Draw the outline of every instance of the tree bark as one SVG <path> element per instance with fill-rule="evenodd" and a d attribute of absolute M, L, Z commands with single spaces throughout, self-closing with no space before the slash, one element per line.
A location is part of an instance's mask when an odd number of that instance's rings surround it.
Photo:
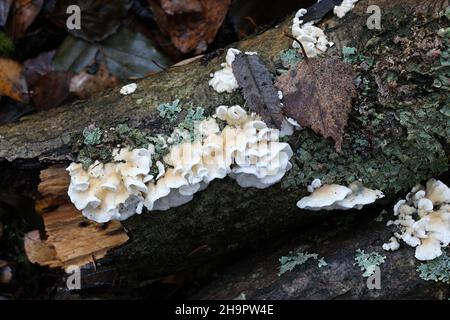
<path fill-rule="evenodd" d="M 414 257 L 414 248 L 404 245 L 398 251 L 390 252 L 383 251 L 381 245 L 392 236 L 392 232 L 386 225 L 386 219 L 380 222 L 376 220 L 379 211 L 365 210 L 363 218 L 354 214 L 330 218 L 325 224 L 311 229 L 290 239 L 280 239 L 279 243 L 257 253 L 248 255 L 242 261 L 222 270 L 219 277 L 213 280 L 192 298 L 197 299 L 263 299 L 267 300 L 306 299 L 446 299 L 450 296 L 450 287 L 446 284 L 423 280 L 415 270 L 420 263 Z M 387 258 L 380 266 L 379 288 L 374 288 L 375 280 L 369 281 L 373 286 L 367 285 L 368 278 L 362 276 L 363 272 L 355 263 L 356 249 L 362 249 L 367 253 L 376 252 Z M 280 266 L 279 258 L 287 255 L 292 250 L 306 251 L 310 253 L 316 253 L 326 261 L 327 266 L 319 268 L 317 259 L 313 259 L 278 277 Z"/>
<path fill-rule="evenodd" d="M 403 86 L 394 88 L 385 86 L 389 62 L 407 53 L 402 45 L 418 45 L 414 37 L 422 31 L 431 39 L 443 22 L 435 15 L 448 5 L 448 0 L 425 5 L 419 0 L 396 1 L 374 0 L 361 0 L 352 12 L 342 19 L 330 15 L 321 24 L 329 39 L 337 45 L 328 53 L 335 56 L 344 45 L 355 46 L 362 54 L 375 58 L 375 65 L 368 74 L 358 69 L 369 81 L 369 89 L 358 86 L 359 97 L 353 108 L 344 139 L 343 151 L 339 154 L 334 151 L 333 142 L 320 137 L 304 128 L 288 141 L 296 152 L 292 159 L 294 167 L 281 183 L 265 190 L 241 189 L 232 180 L 213 181 L 206 190 L 197 194 L 191 203 L 165 212 L 152 212 L 133 217 L 122 223 L 130 240 L 120 247 L 113 250 L 86 270 L 85 287 L 94 287 L 114 282 L 115 287 L 131 288 L 143 286 L 157 278 L 178 271 L 200 265 L 212 259 L 294 230 L 303 230 L 327 217 L 327 213 L 313 213 L 299 210 L 295 204 L 306 192 L 306 184 L 319 176 L 326 183 L 346 184 L 359 178 L 368 187 L 381 189 L 387 196 L 387 200 L 395 198 L 399 192 L 405 192 L 418 182 L 445 172 L 448 168 L 448 138 L 431 131 L 424 137 L 411 129 L 410 121 L 416 121 L 416 126 L 426 125 L 420 116 L 426 111 L 435 128 L 445 127 L 447 119 L 439 112 L 445 93 L 435 91 L 429 81 L 431 76 L 409 71 L 404 76 L 399 69 L 398 81 Z M 123 122 L 139 128 L 149 128 L 155 133 L 168 126 L 156 112 L 157 105 L 180 98 L 184 105 L 204 106 L 207 114 L 212 114 L 218 105 L 244 104 L 239 91 L 232 94 L 218 94 L 208 86 L 209 74 L 217 70 L 224 58 L 223 54 L 208 62 L 207 56 L 186 65 L 174 67 L 139 82 L 137 92 L 128 96 L 121 96 L 114 90 L 89 100 L 27 117 L 16 123 L 0 127 L 0 158 L 6 166 L 14 163 L 20 171 L 30 167 L 41 169 L 54 164 L 67 164 L 75 159 L 72 150 L 76 135 L 93 122 L 104 129 Z M 274 74 L 280 68 L 282 52 L 290 47 L 292 41 L 283 35 L 290 31 L 291 17 L 277 27 L 238 43 L 237 47 L 244 51 L 258 51 Z M 366 7 L 378 4 L 386 14 L 383 31 L 367 31 L 366 26 Z M 395 45 L 398 28 L 412 30 L 400 44 Z M 429 71 L 438 58 L 426 58 L 420 64 Z M 398 101 L 407 99 L 410 95 L 419 97 L 410 104 L 399 106 Z M 421 15 L 419 26 L 411 19 L 411 15 Z M 431 103 L 434 98 L 437 106 L 425 109 L 424 102 Z M 398 115 L 408 111 L 408 122 Z M 389 48 L 384 51 L 373 48 Z"/>

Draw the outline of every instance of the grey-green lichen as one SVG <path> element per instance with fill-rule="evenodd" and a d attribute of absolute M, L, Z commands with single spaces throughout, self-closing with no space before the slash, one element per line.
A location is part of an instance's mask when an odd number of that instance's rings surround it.
<path fill-rule="evenodd" d="M 163 118 L 164 118 L 170 121 L 168 122 L 173 122 L 177 120 L 178 115 L 181 111 L 180 101 L 181 100 L 177 99 L 172 102 L 168 103 L 162 103 L 157 106 L 157 110 L 159 111 L 159 115 Z"/>
<path fill-rule="evenodd" d="M 83 130 L 82 136 L 76 139 L 73 150 L 77 155 L 77 162 L 82 163 L 84 168 L 86 168 L 97 160 L 104 163 L 112 161 L 112 153 L 114 148 L 128 147 L 133 148 L 147 148 L 150 142 L 152 142 L 148 133 L 136 128 L 132 128 L 126 124 L 122 123 L 116 126 L 105 129 L 100 128 L 93 125 L 89 126 Z"/>
<path fill-rule="evenodd" d="M 319 259 L 318 262 L 318 267 L 320 268 L 328 266 L 328 264 L 324 259 L 323 257 Z"/>
<path fill-rule="evenodd" d="M 187 130 L 191 132 L 194 131 L 195 123 L 196 123 L 205 119 L 206 118 L 204 114 L 204 108 L 200 107 L 196 107 L 195 109 L 191 108 L 189 108 L 185 117 L 183 121 L 179 123 L 178 127 Z"/>
<path fill-rule="evenodd" d="M 318 261 L 318 267 L 320 268 L 324 267 L 328 265 L 324 258 L 318 258 L 318 254 L 313 253 L 311 254 L 306 251 L 295 251 L 297 252 L 290 251 L 287 256 L 283 256 L 279 259 L 280 265 L 280 269 L 278 275 L 279 276 L 287 272 L 291 271 L 297 266 L 301 265 L 305 263 L 310 259 L 314 259 Z"/>
<path fill-rule="evenodd" d="M 295 149 L 295 155 L 291 160 L 293 167 L 281 183 L 284 188 L 306 187 L 314 178 L 320 178 L 323 183 L 347 184 L 360 179 L 365 186 L 382 190 L 390 197 L 410 189 L 415 183 L 440 174 L 448 170 L 448 160 L 445 149 L 450 140 L 450 119 L 448 81 L 449 66 L 447 53 L 449 49 L 448 36 L 445 26 L 449 23 L 444 16 L 437 20 L 417 22 L 417 26 L 402 31 L 401 36 L 397 33 L 372 41 L 358 49 L 359 54 L 352 64 L 358 80 L 358 100 L 354 103 L 345 132 L 342 152 L 337 154 L 331 140 L 322 138 L 308 129 L 301 130 L 295 140 L 290 143 Z M 385 26 L 389 27 L 390 19 L 398 19 L 391 13 L 391 18 L 386 17 Z M 436 87 L 436 79 L 442 84 Z M 402 15 L 399 19 L 407 19 Z"/>
<path fill-rule="evenodd" d="M 84 143 L 85 145 L 89 145 L 91 146 L 100 144 L 102 135 L 102 133 L 100 129 L 94 126 L 86 127 L 83 131 Z"/>
<path fill-rule="evenodd" d="M 444 254 L 439 257 L 433 260 L 422 263 L 416 269 L 419 274 L 420 278 L 426 281 L 430 281 L 441 282 L 448 284 L 450 284 L 450 257 Z"/>
<path fill-rule="evenodd" d="M 357 248 L 356 252 L 354 260 L 355 260 L 355 264 L 353 265 L 357 265 L 364 273 L 361 275 L 364 277 L 369 277 L 374 274 L 376 267 L 379 266 L 385 262 L 386 257 L 384 256 L 379 255 L 377 252 L 365 253 L 365 251 Z"/>
<path fill-rule="evenodd" d="M 195 131 L 195 123 L 206 118 L 204 108 L 200 107 L 191 107 L 186 110 L 184 118 L 176 125 L 171 129 L 175 132 L 170 136 L 161 133 L 157 134 L 152 133 L 150 129 L 141 129 L 132 127 L 125 123 L 120 123 L 114 127 L 107 129 L 102 129 L 94 125 L 91 125 L 83 130 L 82 136 L 77 138 L 73 150 L 77 155 L 77 162 L 82 163 L 84 168 L 88 167 L 97 160 L 103 163 L 112 162 L 112 153 L 114 148 L 122 148 L 127 147 L 132 149 L 137 148 L 147 148 L 149 144 L 153 144 L 155 148 L 155 153 L 153 157 L 154 162 L 161 159 L 169 150 L 169 146 L 185 142 L 186 139 L 193 142 Z M 182 135 L 177 134 L 181 130 L 188 132 L 188 138 Z M 170 112 L 168 110 L 176 110 L 171 107 L 165 110 L 164 116 L 169 116 Z M 181 109 L 178 99 L 171 105 Z M 150 169 L 158 173 L 157 167 Z"/>
<path fill-rule="evenodd" d="M 284 50 L 279 56 L 281 63 L 284 68 L 288 69 L 294 66 L 299 62 L 302 60 L 302 56 L 299 54 L 297 49 L 289 48 L 291 49 Z"/>
<path fill-rule="evenodd" d="M 342 50 L 343 60 L 346 63 L 352 63 L 355 61 L 357 49 L 353 47 L 348 47 L 344 46 Z"/>
<path fill-rule="evenodd" d="M 283 256 L 279 259 L 280 265 L 278 276 L 280 276 L 285 273 L 291 271 L 297 266 L 301 265 L 305 263 L 310 259 L 313 258 L 313 259 L 317 259 L 318 255 L 316 254 L 309 254 L 306 250 L 305 252 L 301 251 L 295 253 L 291 251 L 288 256 Z"/>
<path fill-rule="evenodd" d="M 237 297 L 233 298 L 233 300 L 246 300 L 246 296 L 245 292 L 241 292 Z"/>

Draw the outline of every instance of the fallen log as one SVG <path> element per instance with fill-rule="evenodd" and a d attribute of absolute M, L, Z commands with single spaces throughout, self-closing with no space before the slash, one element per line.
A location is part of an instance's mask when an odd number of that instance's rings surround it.
<path fill-rule="evenodd" d="M 244 260 L 216 273 L 220 275 L 194 296 L 193 299 L 247 299 L 251 300 L 330 299 L 435 299 L 446 300 L 450 295 L 450 289 L 447 283 L 422 280 L 415 268 L 421 263 L 414 258 L 414 249 L 408 246 L 402 246 L 398 251 L 390 252 L 383 251 L 381 245 L 392 236 L 386 225 L 386 218 L 382 221 L 377 219 L 378 211 L 365 210 L 363 219 L 352 216 L 331 217 L 326 224 L 309 230 L 304 234 L 295 236 L 290 240 L 285 239 L 265 250 L 246 256 Z M 355 257 L 359 248 L 367 253 L 376 252 L 385 258 L 385 262 L 380 265 L 378 280 L 363 277 L 363 272 L 355 262 Z M 315 254 L 324 259 L 327 265 L 319 267 L 317 259 L 311 259 L 296 267 L 291 271 L 280 275 L 280 258 L 296 250 Z"/>
<path fill-rule="evenodd" d="M 241 189 L 232 180 L 215 181 L 204 191 L 197 194 L 191 203 L 165 212 L 152 212 L 133 217 L 122 223 L 130 240 L 123 244 L 127 236 L 123 234 L 118 242 L 101 249 L 110 249 L 107 255 L 88 268 L 88 274 L 102 273 L 105 269 L 114 274 L 114 285 L 125 287 L 143 286 L 158 277 L 201 264 L 211 259 L 294 229 L 306 228 L 325 217 L 325 213 L 313 214 L 296 208 L 296 202 L 307 193 L 305 187 L 313 179 L 319 177 L 326 183 L 347 184 L 359 179 L 368 187 L 380 189 L 391 199 L 401 192 L 405 192 L 418 182 L 440 174 L 448 169 L 448 148 L 447 117 L 445 111 L 447 92 L 441 87 L 436 87 L 434 80 L 438 77 L 433 68 L 440 62 L 436 52 L 444 47 L 436 32 L 446 21 L 441 14 L 449 2 L 439 1 L 429 5 L 417 0 L 397 1 L 361 0 L 354 10 L 341 20 L 329 15 L 321 24 L 330 40 L 337 45 L 328 54 L 337 55 L 344 46 L 354 46 L 361 55 L 353 64 L 358 76 L 358 99 L 352 109 L 341 153 L 336 152 L 332 141 L 320 137 L 307 129 L 300 130 L 288 141 L 296 152 L 292 160 L 294 167 L 280 183 L 266 190 Z M 222 55 L 208 62 L 207 57 L 168 70 L 140 81 L 136 92 L 128 97 L 109 91 L 98 97 L 54 110 L 29 116 L 17 123 L 0 127 L 0 160 L 43 169 L 58 163 L 67 164 L 75 159 L 72 149 L 82 130 L 94 122 L 98 127 L 107 128 L 122 123 L 156 132 L 171 126 L 159 117 L 156 108 L 160 103 L 169 102 L 179 97 L 186 108 L 188 104 L 201 105 L 209 115 L 219 105 L 244 104 L 239 91 L 232 94 L 218 94 L 208 86 L 209 73 L 219 69 Z M 291 41 L 283 35 L 290 30 L 290 18 L 279 26 L 238 44 L 238 49 L 258 51 L 274 74 L 281 68 Z M 382 31 L 366 29 L 367 6 L 378 4 L 385 14 Z M 96 253 L 94 248 L 81 253 L 84 260 Z M 93 278 L 92 283 L 87 283 L 86 287 L 102 285 Z M 397 32 L 400 25 L 405 30 L 399 40 Z M 64 187 L 56 191 L 60 196 L 64 191 Z M 116 231 L 122 228 L 118 225 L 112 225 Z M 94 232 L 93 237 L 82 241 L 95 241 Z M 425 40 L 421 43 L 416 40 L 419 36 Z M 415 57 L 409 58 L 411 52 L 416 52 Z M 47 217 L 56 214 L 50 210 Z M 410 19 L 413 14 L 418 20 Z M 103 256 L 104 250 L 96 258 Z"/>

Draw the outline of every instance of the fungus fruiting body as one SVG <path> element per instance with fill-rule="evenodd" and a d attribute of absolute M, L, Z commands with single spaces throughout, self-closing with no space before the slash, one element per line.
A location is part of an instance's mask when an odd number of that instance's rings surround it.
<path fill-rule="evenodd" d="M 232 68 L 232 63 L 234 62 L 235 58 L 241 51 L 237 49 L 233 48 L 229 48 L 226 55 L 225 62 L 221 64 L 222 69 L 215 72 L 211 74 L 211 78 L 209 84 L 214 90 L 220 93 L 227 92 L 229 93 L 232 92 L 239 87 L 235 77 L 234 76 Z M 250 55 L 256 54 L 256 52 L 245 52 L 245 54 Z"/>
<path fill-rule="evenodd" d="M 379 190 L 374 190 L 364 187 L 361 182 L 357 181 L 351 183 L 348 187 L 335 184 L 329 184 L 323 185 L 319 179 L 315 179 L 307 188 L 311 195 L 304 197 L 297 202 L 297 206 L 302 209 L 315 211 L 322 210 L 343 210 L 356 209 L 360 210 L 363 206 L 374 202 L 378 199 L 383 198 L 384 194 Z"/>
<path fill-rule="evenodd" d="M 339 17 L 337 18 L 341 18 L 344 17 L 347 13 L 353 9 L 358 0 L 343 0 L 341 4 L 339 6 L 335 6 L 333 10 L 335 15 Z"/>
<path fill-rule="evenodd" d="M 314 22 L 312 21 L 305 23 L 300 19 L 307 13 L 307 9 L 300 9 L 295 15 L 293 20 L 292 29 L 292 36 L 296 38 L 297 40 L 293 42 L 292 46 L 297 49 L 301 48 L 297 41 L 298 41 L 302 44 L 308 57 L 314 57 L 325 52 L 327 49 L 333 45 L 333 43 L 328 41 L 326 36 L 322 29 L 318 27 L 314 26 Z"/>
<path fill-rule="evenodd" d="M 124 220 L 136 213 L 141 213 L 144 207 L 148 210 L 163 210 L 182 205 L 192 200 L 194 194 L 204 189 L 213 180 L 230 176 L 242 187 L 266 188 L 279 181 L 291 167 L 290 159 L 293 153 L 288 143 L 279 142 L 279 130 L 270 128 L 255 114 L 249 114 L 239 106 L 218 106 L 215 116 L 199 121 L 195 126 L 196 135 L 189 134 L 181 143 L 170 146 L 168 152 L 161 161 L 154 161 L 155 148 L 151 143 L 147 149 L 114 149 L 112 162 L 104 164 L 97 161 L 86 170 L 78 163 L 72 163 L 67 169 L 71 177 L 68 193 L 72 202 L 87 217 L 98 222 L 105 222 L 111 220 Z M 225 127 L 221 131 L 217 121 L 225 121 Z M 152 172 L 151 167 L 157 167 Z M 156 170 L 157 174 L 150 174 Z"/>
<path fill-rule="evenodd" d="M 126 85 L 122 87 L 121 86 L 120 93 L 123 95 L 127 95 L 131 94 L 135 92 L 137 88 L 137 84 L 136 83 L 133 83 Z"/>
<path fill-rule="evenodd" d="M 450 245 L 450 188 L 440 181 L 431 178 L 427 183 L 425 187 L 421 185 L 416 185 L 404 200 L 399 200 L 394 207 L 394 215 L 398 218 L 394 221 L 388 221 L 387 226 L 394 225 L 398 227 L 398 232 L 394 233 L 396 238 L 415 248 L 415 257 L 420 261 L 432 260 L 442 255 L 442 248 Z M 382 246 L 386 251 L 391 248 L 390 244 L 386 244 Z"/>

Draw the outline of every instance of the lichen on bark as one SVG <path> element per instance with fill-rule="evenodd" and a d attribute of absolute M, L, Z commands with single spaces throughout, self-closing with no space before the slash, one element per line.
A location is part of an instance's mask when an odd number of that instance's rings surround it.
<path fill-rule="evenodd" d="M 351 45 L 359 48 L 359 59 L 354 59 L 353 66 L 358 75 L 358 99 L 354 105 L 347 129 L 342 152 L 338 154 L 334 149 L 332 142 L 319 137 L 308 130 L 303 130 L 299 133 L 293 168 L 283 183 L 284 188 L 296 188 L 307 185 L 313 178 L 320 178 L 325 183 L 347 184 L 360 178 L 366 186 L 383 190 L 390 196 L 410 188 L 412 184 L 440 174 L 448 170 L 448 160 L 445 149 L 450 139 L 449 125 L 450 119 L 448 89 L 445 85 L 436 86 L 436 81 L 448 80 L 450 66 L 441 58 L 449 48 L 442 31 L 449 23 L 444 14 L 438 19 L 419 17 L 411 28 L 404 28 L 411 25 L 409 21 L 410 15 L 403 10 L 392 10 L 384 20 L 383 31 L 373 34 L 366 43 L 352 43 Z"/>

